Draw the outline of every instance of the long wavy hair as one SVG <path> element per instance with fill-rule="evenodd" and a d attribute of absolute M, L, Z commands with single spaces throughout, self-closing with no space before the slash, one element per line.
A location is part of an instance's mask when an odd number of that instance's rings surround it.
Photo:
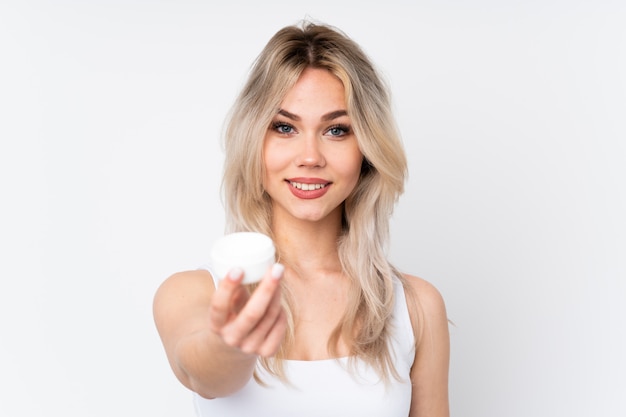
<path fill-rule="evenodd" d="M 226 232 L 255 231 L 272 236 L 271 223 L 272 209 L 271 202 L 259 179 L 264 177 L 263 139 L 286 94 L 306 68 L 325 68 L 341 80 L 345 90 L 347 111 L 361 151 L 364 157 L 358 184 L 343 205 L 342 231 L 338 241 L 338 252 L 343 271 L 351 280 L 349 299 L 343 316 L 328 342 L 329 351 L 337 355 L 338 340 L 346 340 L 351 350 L 350 366 L 354 371 L 357 357 L 370 364 L 386 382 L 390 376 L 398 377 L 390 352 L 390 321 L 394 304 L 393 280 L 404 282 L 402 275 L 388 262 L 389 221 L 394 205 L 403 191 L 407 172 L 406 156 L 391 109 L 389 90 L 376 69 L 358 44 L 336 28 L 304 21 L 300 24 L 283 28 L 272 37 L 254 63 L 247 80 L 235 102 L 226 121 L 224 133 L 225 164 L 222 185 L 222 195 L 226 213 Z M 283 359 L 294 339 L 294 317 L 287 286 L 283 280 L 284 294 L 283 301 L 288 317 L 288 329 L 281 348 L 273 358 L 262 358 L 260 362 L 267 371 L 284 379 Z"/>

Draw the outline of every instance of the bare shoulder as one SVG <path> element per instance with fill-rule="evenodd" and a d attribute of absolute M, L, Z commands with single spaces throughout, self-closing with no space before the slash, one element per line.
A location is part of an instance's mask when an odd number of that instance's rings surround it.
<path fill-rule="evenodd" d="M 198 289 L 197 287 L 205 287 L 208 285 L 213 286 L 213 280 L 211 275 L 208 270 L 202 269 L 195 270 L 190 270 L 178 272 L 175 273 L 166 279 L 159 287 L 157 291 L 157 294 L 163 290 L 168 291 L 176 289 L 182 289 L 190 287 Z"/>
<path fill-rule="evenodd" d="M 439 312 L 443 309 L 445 312 L 445 303 L 443 297 L 438 289 L 431 283 L 421 278 L 407 274 L 403 274 L 406 284 L 413 294 L 414 301 L 418 302 L 424 310 L 433 310 L 434 313 Z"/>
<path fill-rule="evenodd" d="M 158 288 L 153 298 L 153 314 L 159 332 L 164 336 L 178 332 L 174 329 L 178 329 L 200 310 L 206 308 L 215 289 L 211 274 L 205 270 L 191 270 L 176 273 L 167 278 Z"/>
<path fill-rule="evenodd" d="M 407 304 L 413 325 L 416 330 L 416 335 L 423 335 L 424 330 L 431 331 L 437 329 L 441 329 L 447 331 L 448 321 L 447 313 L 444 298 L 438 289 L 431 283 L 419 277 L 407 274 L 403 274 L 405 282 L 405 289 Z"/>
<path fill-rule="evenodd" d="M 198 296 L 203 298 L 214 290 L 213 280 L 211 274 L 206 270 L 201 269 L 197 270 L 193 270 L 178 272 L 167 278 L 158 288 L 154 297 L 155 303 L 166 301 L 173 301 L 177 299 L 183 301 L 188 298 Z"/>
<path fill-rule="evenodd" d="M 440 291 L 428 281 L 411 275 L 403 274 L 405 291 L 410 317 L 414 329 L 416 347 L 414 360 L 411 370 L 411 379 L 413 387 L 410 416 L 420 416 L 424 415 L 433 416 L 449 417 L 448 382 L 450 347 L 448 320 L 445 303 Z"/>

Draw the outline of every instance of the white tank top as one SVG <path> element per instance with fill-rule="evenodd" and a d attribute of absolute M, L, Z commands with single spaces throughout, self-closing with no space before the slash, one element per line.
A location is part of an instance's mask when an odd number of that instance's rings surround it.
<path fill-rule="evenodd" d="M 415 356 L 415 340 L 401 283 L 395 282 L 395 302 L 392 320 L 392 355 L 396 369 L 401 377 L 401 382 L 392 376 L 388 385 L 380 379 L 375 370 L 362 361 L 357 362 L 358 373 L 353 376 L 347 369 L 348 358 L 308 361 L 286 360 L 285 365 L 286 376 L 291 385 L 287 385 L 266 372 L 261 366 L 257 366 L 257 372 L 267 387 L 258 384 L 253 378 L 240 390 L 231 396 L 208 400 L 194 393 L 194 406 L 198 417 L 244 417 L 248 416 L 261 417 L 369 417 L 405 417 L 409 415 L 412 389 L 410 378 L 410 370 Z"/>

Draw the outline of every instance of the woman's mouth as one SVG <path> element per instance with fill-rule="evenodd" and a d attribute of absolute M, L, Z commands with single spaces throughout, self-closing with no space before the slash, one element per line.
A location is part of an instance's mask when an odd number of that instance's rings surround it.
<path fill-rule="evenodd" d="M 329 182 L 322 179 L 310 179 L 305 182 L 299 179 L 285 180 L 289 185 L 289 189 L 294 196 L 298 198 L 307 200 L 319 198 L 325 195 L 329 189 L 332 182 Z"/>
<path fill-rule="evenodd" d="M 327 186 L 329 184 L 327 183 L 302 183 L 293 181 L 289 181 L 292 187 L 293 187 L 300 190 L 306 191 L 310 191 L 323 188 Z"/>

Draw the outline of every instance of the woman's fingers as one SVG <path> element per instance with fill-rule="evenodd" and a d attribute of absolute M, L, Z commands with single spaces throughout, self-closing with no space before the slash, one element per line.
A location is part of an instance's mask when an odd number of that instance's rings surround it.
<path fill-rule="evenodd" d="M 275 264 L 269 271 L 250 297 L 246 304 L 236 316 L 221 329 L 220 333 L 227 344 L 241 348 L 246 347 L 246 351 L 250 351 L 250 346 L 260 344 L 261 340 L 267 333 L 274 323 L 282 308 L 280 304 L 280 279 L 285 268 L 279 264 Z M 248 342 L 249 337 L 253 342 Z"/>
<path fill-rule="evenodd" d="M 210 328 L 214 331 L 219 333 L 220 329 L 230 320 L 233 313 L 233 308 L 238 304 L 242 304 L 244 294 L 241 293 L 242 289 L 241 282 L 243 278 L 243 270 L 236 268 L 229 272 L 225 278 L 221 280 L 212 297 L 210 307 L 209 322 Z"/>
<path fill-rule="evenodd" d="M 285 314 L 281 304 L 281 298 L 280 291 L 276 291 L 270 305 L 268 307 L 263 319 L 259 321 L 255 328 L 250 331 L 241 345 L 241 350 L 247 353 L 258 353 L 259 348 L 264 345 L 266 340 L 277 325 L 280 325 L 280 316 Z"/>
<path fill-rule="evenodd" d="M 266 313 L 277 292 L 279 292 L 280 284 L 279 280 L 282 276 L 284 269 L 283 265 L 275 264 L 266 275 L 254 292 L 249 300 L 240 312 L 235 320 L 236 324 L 249 332 L 254 328 Z"/>
<path fill-rule="evenodd" d="M 285 311 L 281 308 L 279 316 L 260 346 L 257 350 L 256 353 L 261 356 L 267 357 L 275 355 L 279 348 L 283 340 L 283 338 L 287 328 L 287 319 Z"/>

